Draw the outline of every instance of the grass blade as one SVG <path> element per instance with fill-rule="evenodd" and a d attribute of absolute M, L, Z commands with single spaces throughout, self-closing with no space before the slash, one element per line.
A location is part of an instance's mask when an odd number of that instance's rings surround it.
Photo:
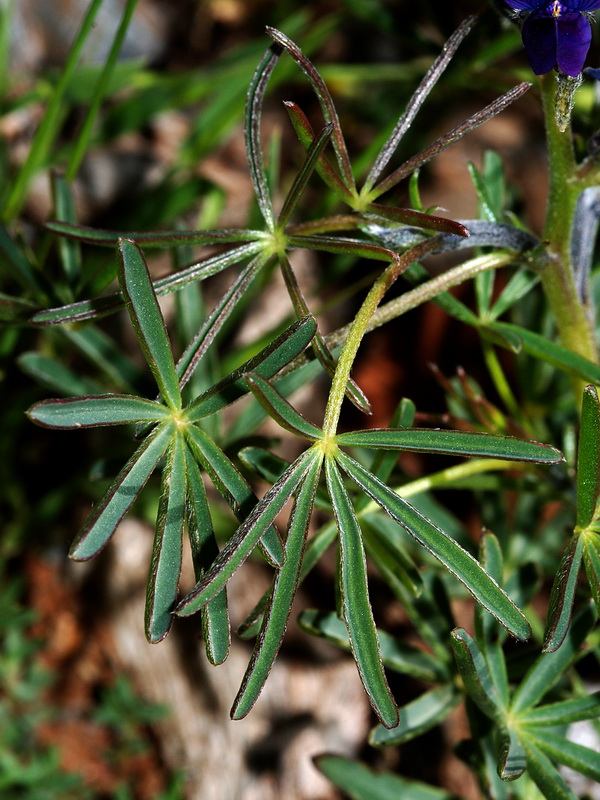
<path fill-rule="evenodd" d="M 181 410 L 181 393 L 170 344 L 165 324 L 142 252 L 134 242 L 122 239 L 119 244 L 119 251 L 121 259 L 118 272 L 121 289 L 125 298 L 128 311 L 142 351 L 153 374 L 165 403 L 175 410 Z"/>
<path fill-rule="evenodd" d="M 120 472 L 108 491 L 89 516 L 80 534 L 72 544 L 69 555 L 73 560 L 84 561 L 92 558 L 106 545 L 121 520 L 125 515 L 141 491 L 166 449 L 173 434 L 173 429 L 171 423 L 164 423 L 148 436 Z"/>
<path fill-rule="evenodd" d="M 339 450 L 336 457 L 349 476 L 379 505 L 435 557 L 439 560 L 448 571 L 461 581 L 478 602 L 487 610 L 515 637 L 522 640 L 529 638 L 531 630 L 526 618 L 507 595 L 472 556 L 440 529 L 353 459 Z"/>
<path fill-rule="evenodd" d="M 185 518 L 185 447 L 183 437 L 179 432 L 172 441 L 163 470 L 161 492 L 146 596 L 145 627 L 146 636 L 149 642 L 156 643 L 165 638 L 171 627 L 173 619 L 172 613 L 176 600 L 182 560 L 182 549 L 183 529 Z"/>
<path fill-rule="evenodd" d="M 340 546 L 340 588 L 342 609 L 352 650 L 363 685 L 373 708 L 386 729 L 395 727 L 399 720 L 397 707 L 388 685 L 382 665 L 380 649 L 368 594 L 366 563 L 360 527 L 339 472 L 333 460 L 329 458 L 326 462 L 327 483 L 339 532 Z"/>

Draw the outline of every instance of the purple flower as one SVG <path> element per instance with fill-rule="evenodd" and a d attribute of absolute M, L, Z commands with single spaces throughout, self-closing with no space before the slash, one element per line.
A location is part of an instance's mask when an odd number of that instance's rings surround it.
<path fill-rule="evenodd" d="M 600 0 L 554 0 L 550 3 L 545 0 L 505 0 L 511 8 L 531 12 L 524 21 L 522 29 L 522 40 L 534 73 L 538 75 L 547 73 L 556 68 L 566 75 L 576 77 L 581 73 L 592 40 L 592 30 L 589 20 L 582 12 L 600 9 Z"/>

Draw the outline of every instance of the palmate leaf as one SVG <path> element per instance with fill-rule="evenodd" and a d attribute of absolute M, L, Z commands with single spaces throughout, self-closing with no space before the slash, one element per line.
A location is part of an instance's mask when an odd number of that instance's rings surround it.
<path fill-rule="evenodd" d="M 327 483 L 338 527 L 340 543 L 340 587 L 342 610 L 348 631 L 349 639 L 362 683 L 373 708 L 384 726 L 391 729 L 398 724 L 398 709 L 389 688 L 382 665 L 380 649 L 368 594 L 365 553 L 363 547 L 360 526 L 336 465 L 332 459 L 326 459 Z"/>
<path fill-rule="evenodd" d="M 553 652 L 540 655 L 526 674 L 514 693 L 511 704 L 511 714 L 518 714 L 531 708 L 538 703 L 541 699 L 552 687 L 569 666 L 577 657 L 579 648 L 583 642 L 594 624 L 596 617 L 593 605 L 587 604 L 576 613 L 567 635 L 560 648 Z"/>
<path fill-rule="evenodd" d="M 584 549 L 583 556 L 586 572 L 594 600 L 599 614 L 600 614 L 600 532 L 589 531 L 581 535 L 584 539 Z"/>
<path fill-rule="evenodd" d="M 186 477 L 185 445 L 182 433 L 177 433 L 172 440 L 162 474 L 162 485 L 146 597 L 145 624 L 146 637 L 150 643 L 160 642 L 169 632 L 173 619 L 172 611 L 176 602 L 178 584 L 181 570 L 183 530 L 185 513 Z"/>
<path fill-rule="evenodd" d="M 179 382 L 163 317 L 159 307 L 148 269 L 141 251 L 132 240 L 119 240 L 120 264 L 118 270 L 119 283 L 126 301 L 126 305 L 140 346 L 166 404 L 174 410 L 181 410 L 181 397 Z"/>
<path fill-rule="evenodd" d="M 169 444 L 174 434 L 174 423 L 166 422 L 158 426 L 144 441 L 125 465 L 103 498 L 92 511 L 85 524 L 82 531 L 72 545 L 69 556 L 74 560 L 81 561 L 91 559 L 105 546 L 113 534 L 118 524 L 127 512 L 144 486 Z"/>
<path fill-rule="evenodd" d="M 339 450 L 335 456 L 347 474 L 379 505 L 435 557 L 441 562 L 443 566 L 462 582 L 479 603 L 488 611 L 516 638 L 524 640 L 530 637 L 531 630 L 526 618 L 507 595 L 472 556 L 392 490 L 382 483 L 359 463 Z"/>
<path fill-rule="evenodd" d="M 600 782 L 600 753 L 589 748 L 569 740 L 544 727 L 538 730 L 532 726 L 527 726 L 527 736 L 536 739 L 536 743 L 540 750 L 556 762 L 563 764 L 595 781 Z"/>
<path fill-rule="evenodd" d="M 570 624 L 577 586 L 578 576 L 584 551 L 584 539 L 582 535 L 574 535 L 564 553 L 553 584 L 549 604 L 543 648 L 544 652 L 552 652 L 558 649 L 566 637 Z"/>
<path fill-rule="evenodd" d="M 457 666 L 467 692 L 484 714 L 498 723 L 502 723 L 505 709 L 504 700 L 498 692 L 484 656 L 476 641 L 462 627 L 453 631 L 451 637 L 451 644 Z"/>
<path fill-rule="evenodd" d="M 527 771 L 539 789 L 546 800 L 577 800 L 576 795 L 571 791 L 558 771 L 550 760 L 540 748 L 538 740 L 525 734 L 521 738 L 527 761 Z"/>
<path fill-rule="evenodd" d="M 290 614 L 298 583 L 304 547 L 312 512 L 317 484 L 321 473 L 322 459 L 316 458 L 312 462 L 300 488 L 290 519 L 285 547 L 285 559 L 283 565 L 276 573 L 269 603 L 261 630 L 255 645 L 251 659 L 231 711 L 231 719 L 241 719 L 249 713 L 263 687 L 280 647 Z"/>
<path fill-rule="evenodd" d="M 546 705 L 522 712 L 519 716 L 521 723 L 527 725 L 535 725 L 535 727 L 564 725 L 583 720 L 600 718 L 600 691 L 593 694 Z"/>

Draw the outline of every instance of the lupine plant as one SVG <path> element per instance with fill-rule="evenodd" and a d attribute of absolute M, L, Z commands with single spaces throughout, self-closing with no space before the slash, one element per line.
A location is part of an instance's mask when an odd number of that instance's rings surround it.
<path fill-rule="evenodd" d="M 153 551 L 148 576 L 145 627 L 149 643 L 159 643 L 181 616 L 199 615 L 208 660 L 215 665 L 226 660 L 231 638 L 226 583 L 257 549 L 272 568 L 272 585 L 239 628 L 238 635 L 255 640 L 252 655 L 230 713 L 234 720 L 246 716 L 257 701 L 282 644 L 298 587 L 333 543 L 337 542 L 336 608 L 304 609 L 297 622 L 303 630 L 350 651 L 378 722 L 369 736 L 373 748 L 401 745 L 438 725 L 461 703 L 465 702 L 473 736 L 457 748 L 490 798 L 576 797 L 556 765 L 564 764 L 600 781 L 600 754 L 569 739 L 570 722 L 598 719 L 600 697 L 586 690 L 585 675 L 600 659 L 600 642 L 594 625 L 600 601 L 600 375 L 595 314 L 596 278 L 593 272 L 599 166 L 596 150 L 578 162 L 569 125 L 574 85 L 565 111 L 561 80 L 580 77 L 592 30 L 585 14 L 598 3 L 566 3 L 511 2 L 543 98 L 551 186 L 544 230 L 538 238 L 510 211 L 499 157 L 488 152 L 481 167 L 469 166 L 479 205 L 479 219 L 454 221 L 422 206 L 418 171 L 438 154 L 524 96 L 532 86 L 520 83 L 413 156 L 403 152 L 405 136 L 477 19 L 465 20 L 434 60 L 383 144 L 356 170 L 331 93 L 312 60 L 281 30 L 267 29 L 271 41 L 249 84 L 244 122 L 247 163 L 260 219 L 251 228 L 126 232 L 99 230 L 77 224 L 71 184 L 90 126 L 84 130 L 67 176 L 54 178 L 54 219 L 46 224 L 47 236 L 56 237 L 62 272 L 55 283 L 34 267 L 6 227 L 0 244 L 24 287 L 23 295 L 1 296 L 3 318 L 49 332 L 60 329 L 104 368 L 103 380 L 92 382 L 40 352 L 22 355 L 22 368 L 60 389 L 60 397 L 38 402 L 26 413 L 35 424 L 57 429 L 132 426 L 131 454 L 86 520 L 69 553 L 74 560 L 90 560 L 105 547 L 155 471 L 161 472 Z M 365 334 L 430 301 L 477 334 L 496 399 L 493 403 L 464 372 L 454 379 L 438 374 L 449 404 L 442 424 L 423 428 L 413 401 L 400 398 L 388 428 L 369 427 L 369 399 L 351 376 Z M 284 103 L 304 162 L 278 202 L 263 153 L 261 117 L 269 82 L 280 59 L 297 65 L 314 93 L 323 120 L 315 128 L 297 102 Z M 317 310 L 295 276 L 294 252 L 302 248 L 379 266 L 352 319 L 331 334 L 322 333 Z M 233 361 L 216 359 L 222 337 L 267 286 L 274 270 L 280 270 L 289 298 L 288 323 Z M 449 798 L 443 791 L 330 755 L 316 761 L 331 781 L 354 798 Z M 412 645 L 376 626 L 370 598 L 367 559 L 401 605 L 421 645 Z M 124 308 L 156 386 L 140 394 L 141 376 L 97 322 Z M 434 490 L 472 490 L 484 528 L 474 548 L 463 523 L 441 505 Z M 328 381 L 327 401 L 310 422 L 294 405 L 294 390 L 324 375 Z M 397 460 L 402 452 L 453 457 L 453 464 L 410 480 Z M 296 444 L 296 459 L 288 463 L 255 435 L 267 416 Z M 420 682 L 423 693 L 399 708 L 386 676 L 386 669 Z M 228 269 L 235 273 L 229 287 L 206 313 L 199 288 L 205 280 Z M 150 248 L 172 248 L 177 266 L 169 275 L 153 280 L 145 258 Z M 86 275 L 85 255 L 92 247 L 116 251 L 116 285 L 113 259 L 107 260 L 100 278 Z M 473 631 L 456 626 L 450 603 L 471 596 L 476 613 Z M 183 597 L 178 587 L 187 534 L 197 582 Z M 314 217 L 304 195 L 316 185 L 330 194 L 327 214 Z M 459 263 L 434 276 L 427 270 L 430 256 L 452 252 Z M 409 182 L 410 209 L 382 199 L 404 180 Z M 167 324 L 158 298 L 176 293 L 176 322 Z M 362 413 L 363 425 L 349 431 L 342 415 L 349 402 Z M 450 290 L 469 281 L 474 289 L 472 308 Z M 23 199 L 25 175 L 6 206 L 13 214 Z M 238 521 L 222 538 L 223 503 Z M 386 293 L 401 278 L 404 290 L 385 303 Z M 552 585 L 544 627 L 538 610 Z M 193 260 L 192 246 L 212 247 L 210 254 Z M 253 489 L 258 478 L 270 485 L 260 500 Z M 116 57 L 114 53 L 100 79 L 106 84 Z M 91 4 L 85 24 L 91 26 L 98 2 Z M 275 527 L 288 507 L 287 530 Z M 89 285 L 109 289 L 90 299 Z M 583 562 L 588 582 L 579 581 Z"/>

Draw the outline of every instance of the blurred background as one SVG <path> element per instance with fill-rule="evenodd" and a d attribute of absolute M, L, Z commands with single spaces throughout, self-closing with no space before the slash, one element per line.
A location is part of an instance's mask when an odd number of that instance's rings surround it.
<path fill-rule="evenodd" d="M 110 476 L 132 449 L 127 433 L 114 435 L 108 460 L 104 434 L 51 432 L 35 428 L 23 416 L 28 405 L 49 395 L 49 387 L 13 356 L 40 348 L 69 353 L 64 334 L 6 327 L 0 336 L 0 520 L 0 797 L 6 798 L 81 800 L 173 798 L 211 800 L 332 800 L 339 795 L 313 767 L 311 756 L 330 750 L 436 783 L 471 799 L 479 794 L 449 745 L 465 734 L 464 720 L 456 714 L 446 728 L 399 750 L 375 752 L 364 745 L 372 716 L 350 657 L 295 630 L 293 623 L 266 690 L 248 719 L 232 724 L 227 714 L 249 654 L 248 644 L 235 641 L 230 659 L 216 670 L 208 666 L 198 645 L 195 619 L 179 622 L 169 640 L 151 648 L 143 636 L 144 585 L 152 534 L 148 524 L 157 503 L 157 485 L 137 503 L 135 518 L 124 522 L 109 549 L 93 564 L 68 564 L 68 545 Z M 480 19 L 403 142 L 401 157 L 406 158 L 530 75 L 517 31 L 491 3 L 463 0 L 444 4 L 436 0 L 181 0 L 177 3 L 139 0 L 93 141 L 74 182 L 78 220 L 83 224 L 123 231 L 248 225 L 256 213 L 245 159 L 242 124 L 245 92 L 256 65 L 269 43 L 264 26 L 278 27 L 295 40 L 319 68 L 334 96 L 358 172 L 368 166 L 368 151 L 394 123 L 444 42 L 467 15 L 479 13 Z M 0 170 L 5 185 L 25 159 L 88 3 L 84 0 L 2 0 Z M 423 419 L 436 420 L 445 410 L 432 362 L 442 374 L 453 376 L 459 366 L 486 387 L 477 342 L 434 307 L 425 307 L 375 332 L 366 339 L 354 376 L 373 404 L 372 426 L 385 425 L 403 394 L 414 400 Z M 536 234 L 542 225 L 546 187 L 542 122 L 538 96 L 534 92 L 442 154 L 422 171 L 421 189 L 424 206 L 441 206 L 450 217 L 469 220 L 478 212 L 466 163 L 480 164 L 489 148 L 503 156 L 513 206 Z M 124 5 L 123 0 L 106 0 L 61 111 L 59 136 L 49 164 L 35 175 L 11 228 L 28 248 L 50 248 L 41 226 L 53 214 L 49 169 L 60 169 L 85 112 L 86 102 L 111 45 Z M 300 104 L 318 128 L 318 106 L 305 79 L 289 58 L 281 58 L 267 102 L 263 128 L 269 152 L 276 153 L 280 187 L 288 185 L 303 157 L 281 103 L 289 98 Z M 220 345 L 222 355 L 250 340 L 262 324 L 269 329 L 287 314 L 276 286 Z M 252 560 L 231 584 L 232 622 L 240 622 L 268 583 L 268 571 Z M 321 299 L 336 296 L 337 262 L 298 253 L 298 270 Z M 302 588 L 299 604 L 332 605 L 331 576 L 324 565 Z M 124 317 L 107 322 L 107 332 L 120 335 L 140 369 L 136 381 L 153 392 Z M 593 89 L 585 88 L 577 99 L 582 131 L 594 132 Z M 324 316 L 331 329 L 347 322 L 358 300 L 355 296 Z M 306 207 L 326 212 L 328 198 L 314 179 Z M 377 612 L 388 625 L 398 624 L 400 611 L 382 601 Z M 149 263 L 157 276 L 171 268 L 169 257 L 157 255 Z M 300 399 L 307 406 L 323 401 L 319 385 Z M 408 190 L 402 185 L 388 200 L 407 205 Z M 9 271 L 2 270 L 2 291 L 15 292 Z M 400 701 L 410 699 L 410 685 L 393 686 Z M 88 366 L 70 353 L 70 366 L 85 375 Z M 223 290 L 217 279 L 208 287 L 208 303 Z M 344 424 L 366 424 L 349 411 Z M 589 62 L 599 62 L 596 44 Z"/>

